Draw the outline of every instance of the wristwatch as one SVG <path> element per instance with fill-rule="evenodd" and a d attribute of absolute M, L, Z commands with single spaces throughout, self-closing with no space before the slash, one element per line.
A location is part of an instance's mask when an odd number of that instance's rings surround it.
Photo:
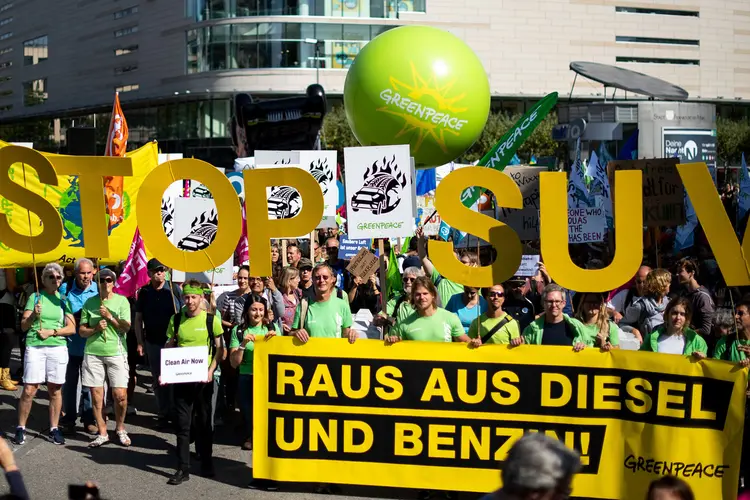
<path fill-rule="evenodd" d="M 53 330 L 53 335 L 51 336 L 55 337 L 57 336 L 58 330 L 56 329 Z"/>

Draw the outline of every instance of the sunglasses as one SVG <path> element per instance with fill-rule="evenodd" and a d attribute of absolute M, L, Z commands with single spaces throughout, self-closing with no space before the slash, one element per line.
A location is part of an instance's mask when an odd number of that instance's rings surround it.
<path fill-rule="evenodd" d="M 338 250 L 340 248 L 335 246 L 329 246 L 331 247 L 326 247 L 324 248 L 328 251 L 334 250 Z"/>
<path fill-rule="evenodd" d="M 151 271 L 156 274 L 157 273 L 161 273 L 165 272 L 165 268 L 158 268 Z"/>
<path fill-rule="evenodd" d="M 312 267 L 304 267 L 300 269 L 300 272 L 310 272 L 312 271 Z"/>
<path fill-rule="evenodd" d="M 493 291 L 488 293 L 488 296 L 492 298 L 499 297 L 504 297 L 504 293 L 502 292 L 497 292 Z"/>
<path fill-rule="evenodd" d="M 56 275 L 50 275 L 46 278 L 57 281 L 63 279 L 62 276 Z"/>
<path fill-rule="evenodd" d="M 412 277 L 404 277 L 403 276 L 402 281 L 408 283 L 416 281 L 416 278 Z"/>
<path fill-rule="evenodd" d="M 113 278 L 109 277 L 102 279 L 102 282 L 107 283 L 112 283 L 114 282 Z"/>

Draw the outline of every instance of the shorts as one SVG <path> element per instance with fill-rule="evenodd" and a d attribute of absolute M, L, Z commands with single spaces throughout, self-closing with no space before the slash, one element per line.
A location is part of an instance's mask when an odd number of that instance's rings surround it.
<path fill-rule="evenodd" d="M 61 385 L 65 383 L 66 373 L 69 358 L 67 346 L 27 346 L 25 352 L 24 372 L 23 379 L 26 384 L 39 384 L 48 383 Z"/>
<path fill-rule="evenodd" d="M 86 354 L 84 356 L 81 384 L 85 387 L 103 387 L 105 383 L 105 374 L 108 379 L 110 388 L 127 388 L 129 381 L 129 367 L 127 359 L 124 355 L 106 356 L 101 356 Z"/>

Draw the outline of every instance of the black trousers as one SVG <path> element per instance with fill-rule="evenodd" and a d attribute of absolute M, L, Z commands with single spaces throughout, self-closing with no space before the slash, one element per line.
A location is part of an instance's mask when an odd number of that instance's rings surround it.
<path fill-rule="evenodd" d="M 211 463 L 212 457 L 213 433 L 213 423 L 211 418 L 212 410 L 212 400 L 214 385 L 212 381 L 211 383 L 187 383 L 174 385 L 174 403 L 176 435 L 178 464 L 177 468 L 189 473 L 190 463 L 190 446 L 191 424 L 193 424 L 196 441 L 196 451 L 200 454 L 202 464 L 206 466 Z"/>
<path fill-rule="evenodd" d="M 6 333 L 4 329 L 0 329 L 0 368 L 10 368 L 10 363 L 11 353 L 13 346 L 15 338 L 15 334 L 11 332 L 12 333 Z"/>

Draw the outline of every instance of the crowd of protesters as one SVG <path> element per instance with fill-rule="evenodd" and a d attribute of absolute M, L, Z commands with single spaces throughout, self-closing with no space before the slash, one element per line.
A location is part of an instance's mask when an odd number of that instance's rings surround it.
<path fill-rule="evenodd" d="M 171 282 L 169 269 L 153 258 L 147 265 L 150 282 L 139 290 L 136 297 L 127 298 L 113 292 L 120 268 L 98 268 L 89 259 L 79 259 L 71 270 L 50 262 L 36 273 L 30 269 L 11 291 L 0 282 L 0 388 L 11 391 L 23 384 L 14 441 L 19 446 L 25 442 L 27 418 L 40 384 L 47 384 L 49 401 L 49 441 L 63 446 L 66 434 L 75 432 L 78 421 L 91 436 L 90 447 L 100 447 L 111 441 L 106 422 L 110 413 L 114 415 L 116 443 L 125 447 L 132 445 L 126 426 L 136 380 L 136 367 L 143 364 L 151 370 L 157 410 L 154 427 L 174 430 L 177 446 L 176 468 L 168 484 L 180 484 L 190 479 L 191 429 L 203 477 L 215 475 L 212 456 L 214 426 L 239 410 L 243 424 L 237 445 L 252 451 L 253 369 L 254 342 L 275 335 L 293 336 L 303 343 L 313 338 L 347 338 L 351 343 L 368 337 L 353 319 L 364 318 L 389 343 L 402 341 L 463 342 L 477 348 L 487 344 L 568 346 L 576 349 L 628 349 L 724 360 L 744 366 L 750 365 L 750 298 L 724 285 L 708 246 L 698 244 L 696 258 L 662 254 L 646 259 L 631 281 L 607 294 L 565 289 L 552 281 L 541 259 L 536 276 L 518 276 L 482 289 L 462 285 L 440 275 L 428 256 L 428 240 L 420 231 L 402 248 L 394 248 L 400 283 L 386 287 L 377 274 L 362 279 L 347 271 L 348 262 L 339 257 L 339 235 L 334 229 L 319 233 L 318 241 L 281 241 L 272 245 L 273 276 L 251 276 L 247 264 L 235 269 L 235 287 L 221 293 L 201 281 Z M 190 346 L 209 346 L 209 369 L 206 382 L 170 385 L 160 384 L 161 349 Z M 570 245 L 571 257 L 584 268 L 602 268 L 611 259 L 606 245 Z M 488 265 L 494 257 L 492 247 L 458 250 L 456 256 L 466 266 Z M 19 342 L 23 364 L 15 374 L 10 373 L 10 350 Z M 249 486 L 272 491 L 278 487 L 274 482 L 253 480 Z M 535 251 L 534 245 L 526 245 L 527 254 Z M 390 243 L 385 241 L 386 256 L 391 252 Z"/>

